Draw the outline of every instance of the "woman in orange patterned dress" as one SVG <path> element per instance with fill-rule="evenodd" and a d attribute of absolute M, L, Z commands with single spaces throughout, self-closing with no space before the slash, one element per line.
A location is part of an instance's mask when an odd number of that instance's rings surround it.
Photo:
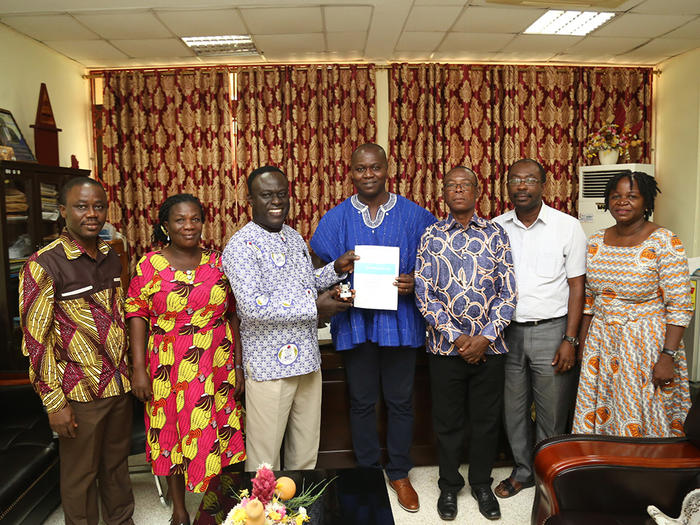
<path fill-rule="evenodd" d="M 190 524 L 184 501 L 185 488 L 194 492 L 205 492 L 210 480 L 226 466 L 246 459 L 241 424 L 241 405 L 235 401 L 244 386 L 238 328 L 232 295 L 221 265 L 220 253 L 200 248 L 203 210 L 198 199 L 188 193 L 167 198 L 159 211 L 159 221 L 154 230 L 154 240 L 167 244 L 163 249 L 146 254 L 138 263 L 136 274 L 131 281 L 126 305 L 133 365 L 132 391 L 146 406 L 147 456 L 154 474 L 167 476 L 169 491 L 173 501 L 172 524 Z"/>
<path fill-rule="evenodd" d="M 586 291 L 586 302 L 580 337 L 582 354 L 581 371 L 573 429 L 573 433 L 589 433 L 636 437 L 683 436 L 683 423 L 690 406 L 687 364 L 681 340 L 683 332 L 692 316 L 687 258 L 681 241 L 670 231 L 648 220 L 653 210 L 655 198 L 659 190 L 654 178 L 639 172 L 614 176 L 609 182 L 605 192 L 605 204 L 616 221 L 615 225 L 592 235 L 588 242 Z"/>

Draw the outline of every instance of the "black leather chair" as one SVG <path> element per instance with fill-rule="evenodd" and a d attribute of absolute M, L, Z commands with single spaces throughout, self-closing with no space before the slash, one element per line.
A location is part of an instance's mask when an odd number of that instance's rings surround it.
<path fill-rule="evenodd" d="M 0 484 L 0 521 L 3 525 L 26 524 L 34 525 L 43 522 L 60 503 L 58 445 L 52 434 L 47 418 L 39 397 L 29 384 L 19 385 L 0 385 L 0 474 L 3 478 Z"/>
<path fill-rule="evenodd" d="M 536 484 L 536 491 L 531 520 L 531 525 L 648 525 L 654 523 L 645 510 L 648 505 L 654 505 L 669 516 L 679 516 L 684 495 L 700 486 L 700 449 L 684 438 L 627 438 L 591 435 L 569 435 L 551 438 L 540 442 L 536 447 L 534 464 Z"/>

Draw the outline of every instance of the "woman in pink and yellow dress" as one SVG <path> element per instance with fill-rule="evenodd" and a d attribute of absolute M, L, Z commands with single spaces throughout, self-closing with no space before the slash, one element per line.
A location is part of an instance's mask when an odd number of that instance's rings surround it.
<path fill-rule="evenodd" d="M 585 309 L 580 336 L 582 354 L 581 369 L 573 428 L 573 433 L 589 433 L 636 437 L 666 437 L 683 435 L 683 424 L 690 405 L 687 365 L 681 337 L 692 316 L 687 258 L 681 241 L 674 233 L 648 220 L 654 208 L 654 201 L 659 190 L 654 177 L 638 172 L 617 175 L 608 182 L 604 202 L 617 223 L 591 236 L 588 243 Z"/>
<path fill-rule="evenodd" d="M 222 269 L 220 253 L 200 248 L 203 210 L 199 199 L 187 193 L 169 197 L 159 210 L 159 221 L 154 230 L 154 240 L 167 245 L 162 249 L 148 253 L 138 262 L 136 274 L 130 284 L 126 308 L 134 369 L 132 383 L 132 392 L 146 404 L 147 457 L 155 475 L 167 476 L 169 491 L 173 501 L 172 524 L 189 524 L 189 518 L 184 502 L 185 488 L 194 492 L 205 492 L 209 482 L 224 466 L 245 460 L 244 443 L 241 422 L 241 406 L 236 400 L 244 385 L 241 363 L 241 353 L 233 297 L 226 277 Z"/>

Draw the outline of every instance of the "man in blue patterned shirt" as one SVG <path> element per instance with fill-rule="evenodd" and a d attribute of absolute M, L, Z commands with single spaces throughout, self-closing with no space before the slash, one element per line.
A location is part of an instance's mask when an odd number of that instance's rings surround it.
<path fill-rule="evenodd" d="M 289 210 L 288 180 L 277 167 L 265 166 L 253 171 L 248 178 L 248 200 L 252 207 L 253 219 L 229 240 L 222 257 L 224 270 L 230 282 L 236 300 L 242 343 L 246 398 L 247 471 L 254 470 L 263 462 L 271 464 L 274 470 L 280 470 L 280 449 L 285 434 L 285 470 L 313 469 L 316 463 L 320 436 L 321 383 L 320 356 L 317 338 L 318 316 L 329 317 L 350 307 L 350 303 L 335 299 L 335 291 L 318 292 L 340 281 L 353 268 L 355 257 L 352 252 L 347 252 L 322 268 L 314 270 L 305 242 L 296 230 L 284 224 Z"/>
<path fill-rule="evenodd" d="M 438 439 L 440 497 L 437 503 L 438 513 L 443 520 L 453 520 L 457 514 L 457 494 L 465 484 L 459 469 L 465 434 L 465 422 L 468 413 L 469 435 L 469 481 L 473 497 L 478 501 L 480 511 L 487 519 L 500 519 L 500 508 L 491 488 L 491 470 L 496 456 L 503 397 L 505 355 L 507 351 L 502 334 L 514 314 L 516 298 L 515 279 L 508 236 L 502 227 L 475 214 L 475 204 L 480 193 L 476 174 L 471 169 L 461 166 L 452 169 L 444 178 L 443 197 L 450 210 L 448 218 L 429 227 L 423 235 L 418 250 L 415 280 L 416 303 L 428 324 L 428 346 L 434 430 Z"/>

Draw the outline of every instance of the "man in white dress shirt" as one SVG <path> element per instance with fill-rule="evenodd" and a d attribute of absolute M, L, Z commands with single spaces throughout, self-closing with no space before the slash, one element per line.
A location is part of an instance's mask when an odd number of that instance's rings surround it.
<path fill-rule="evenodd" d="M 494 493 L 501 498 L 509 497 L 534 484 L 532 465 L 534 443 L 548 437 L 566 432 L 567 424 L 576 377 L 572 369 L 576 361 L 577 336 L 583 308 L 586 255 L 586 238 L 578 219 L 543 204 L 542 197 L 546 176 L 544 168 L 534 159 L 520 159 L 508 171 L 507 186 L 510 200 L 516 208 L 497 217 L 493 221 L 504 227 L 510 238 L 518 292 L 518 299 L 513 320 L 505 332 L 506 344 L 509 350 L 506 361 L 504 401 L 505 427 L 514 457 L 515 466 L 510 476 L 499 483 Z M 534 400 L 536 417 L 534 439 L 530 408 Z"/>

